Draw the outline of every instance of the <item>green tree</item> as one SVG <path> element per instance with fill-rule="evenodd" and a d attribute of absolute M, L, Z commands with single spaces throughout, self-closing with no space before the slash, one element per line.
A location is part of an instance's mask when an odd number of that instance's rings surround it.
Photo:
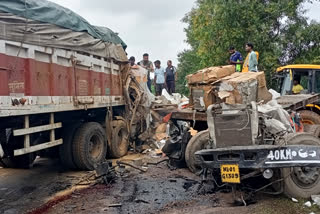
<path fill-rule="evenodd" d="M 320 24 L 316 22 L 309 23 L 302 5 L 307 2 L 313 2 L 309 0 L 198 0 L 192 11 L 185 16 L 183 21 L 189 25 L 185 30 L 187 37 L 187 42 L 190 46 L 190 50 L 186 50 L 179 54 L 179 77 L 177 88 L 180 92 L 186 93 L 185 85 L 185 81 L 181 80 L 183 76 L 194 72 L 201 68 L 226 64 L 229 57 L 228 51 L 228 47 L 233 46 L 245 57 L 246 55 L 244 48 L 246 42 L 252 42 L 255 46 L 255 50 L 259 52 L 259 70 L 265 70 L 268 80 L 271 73 L 278 66 L 291 63 L 315 63 L 319 62 Z"/>

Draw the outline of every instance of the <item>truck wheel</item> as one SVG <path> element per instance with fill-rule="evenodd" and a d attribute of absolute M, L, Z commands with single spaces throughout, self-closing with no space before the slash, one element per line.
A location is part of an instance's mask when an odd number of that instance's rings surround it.
<path fill-rule="evenodd" d="M 312 111 L 308 110 L 302 110 L 297 113 L 300 113 L 302 119 L 302 123 L 305 124 L 313 125 L 316 124 L 320 124 L 320 115 L 319 115 L 316 113 Z"/>
<path fill-rule="evenodd" d="M 14 156 L 14 150 L 20 147 L 18 146 L 22 143 L 23 145 L 24 138 L 23 136 L 15 137 L 13 135 L 12 130 L 7 130 L 6 132 L 6 136 L 7 144 L 6 142 L 2 142 L 3 149 L 5 154 L 5 157 L 1 159 L 0 164 L 2 167 L 9 168 L 23 168 L 25 169 L 32 168 L 34 160 L 36 159 L 36 157 L 35 153 L 31 153 L 23 155 L 18 156 Z"/>
<path fill-rule="evenodd" d="M 305 132 L 313 135 L 314 136 L 319 138 L 320 136 L 320 125 L 304 125 L 304 130 Z"/>
<path fill-rule="evenodd" d="M 203 149 L 207 148 L 207 147 L 209 143 L 209 132 L 210 131 L 206 130 L 198 133 L 190 139 L 190 140 L 187 145 L 185 153 L 185 157 L 186 163 L 190 171 L 196 174 L 200 174 L 202 170 L 202 167 L 197 164 L 197 159 L 194 153 Z"/>
<path fill-rule="evenodd" d="M 68 169 L 76 169 L 77 167 L 74 162 L 73 157 L 73 150 L 72 145 L 75 133 L 81 124 L 79 123 L 80 124 L 71 125 L 67 125 L 63 127 L 63 131 L 62 135 L 63 139 L 63 143 L 59 148 L 59 153 L 60 161 L 64 167 L 65 167 Z"/>
<path fill-rule="evenodd" d="M 288 168 L 281 169 L 284 187 L 284 194 L 289 197 L 302 198 L 308 198 L 312 196 L 310 195 L 315 195 L 320 193 L 320 168 L 312 167 L 294 167 Z M 286 139 L 288 145 L 315 145 L 320 146 L 320 140 L 312 135 L 305 133 L 294 133 L 288 135 Z"/>
<path fill-rule="evenodd" d="M 127 154 L 129 146 L 129 141 L 128 134 L 127 125 L 124 121 L 120 120 L 115 120 L 117 121 L 112 121 L 112 124 L 111 124 L 113 128 L 112 133 L 112 140 L 113 141 L 109 142 L 109 152 L 110 156 L 114 158 L 118 158 L 122 157 Z"/>
<path fill-rule="evenodd" d="M 75 164 L 79 169 L 86 170 L 93 170 L 97 164 L 105 161 L 106 154 L 107 150 L 106 138 L 105 131 L 99 123 L 93 122 L 83 123 L 76 131 L 72 143 L 73 155 L 73 159 Z"/>

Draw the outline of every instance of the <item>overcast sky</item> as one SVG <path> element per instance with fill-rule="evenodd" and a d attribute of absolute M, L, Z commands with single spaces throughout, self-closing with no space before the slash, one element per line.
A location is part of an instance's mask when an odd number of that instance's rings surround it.
<path fill-rule="evenodd" d="M 185 26 L 181 21 L 185 14 L 189 12 L 194 5 L 195 0 L 106 0 L 50 0 L 72 10 L 88 20 L 91 24 L 109 27 L 113 31 L 118 32 L 120 37 L 125 41 L 128 46 L 127 51 L 129 56 L 135 56 L 137 60 L 141 60 L 142 54 L 146 52 L 150 54 L 150 58 L 153 62 L 158 59 L 165 64 L 168 59 L 172 59 L 175 65 L 177 64 L 177 54 L 188 47 L 184 42 L 186 37 L 183 30 Z M 320 21 L 320 3 L 315 3 L 312 5 L 307 3 L 306 8 L 309 10 L 307 15 L 312 19 Z"/>

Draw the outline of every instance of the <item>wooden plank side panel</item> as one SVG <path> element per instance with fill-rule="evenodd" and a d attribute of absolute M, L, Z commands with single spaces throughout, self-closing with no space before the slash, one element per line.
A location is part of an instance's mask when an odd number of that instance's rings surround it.
<path fill-rule="evenodd" d="M 91 70 L 82 66 L 75 69 L 75 75 L 73 67 L 71 67 L 38 61 L 33 59 L 8 56 L 4 54 L 0 54 L 0 96 L 13 96 L 17 95 L 22 96 L 122 96 L 122 91 L 121 76 L 107 72 L 99 72 Z"/>
<path fill-rule="evenodd" d="M 0 67 L 2 68 L 0 72 L 1 72 L 1 80 L 0 93 L 1 95 L 18 94 L 25 94 L 25 74 L 24 70 L 26 62 L 26 60 L 22 58 L 8 56 L 3 54 L 0 54 Z"/>

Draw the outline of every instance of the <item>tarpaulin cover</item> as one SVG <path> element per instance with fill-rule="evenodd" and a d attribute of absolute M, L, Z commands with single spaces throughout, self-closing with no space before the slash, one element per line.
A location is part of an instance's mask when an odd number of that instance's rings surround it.
<path fill-rule="evenodd" d="M 105 58 L 112 59 L 121 62 L 127 62 L 128 60 L 125 52 L 122 46 L 119 44 L 108 42 L 95 38 L 86 32 L 79 32 L 66 28 L 61 27 L 53 24 L 36 21 L 5 12 L 0 12 L 0 39 L 4 40 L 13 41 L 47 47 L 58 48 L 86 53 Z"/>
<path fill-rule="evenodd" d="M 45 0 L 0 0 L 0 11 L 10 13 L 18 16 L 37 21 L 48 23 L 72 30 L 78 32 L 86 32 L 95 38 L 100 39 L 105 42 L 108 42 L 116 44 L 121 44 L 124 49 L 126 49 L 126 45 L 116 33 L 105 27 L 97 27 L 92 25 L 82 17 L 70 10 L 52 2 Z"/>

